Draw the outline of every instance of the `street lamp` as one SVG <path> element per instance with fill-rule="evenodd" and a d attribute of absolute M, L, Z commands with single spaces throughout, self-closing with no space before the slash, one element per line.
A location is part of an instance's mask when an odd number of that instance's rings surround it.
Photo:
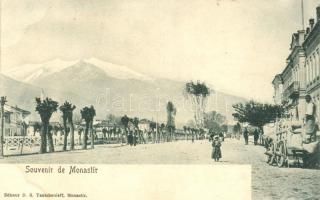
<path fill-rule="evenodd" d="M 4 133 L 4 106 L 7 101 L 6 98 L 6 96 L 2 96 L 0 99 L 1 111 L 1 128 L 0 143 L 0 156 L 2 159 L 4 155 L 3 150 Z"/>

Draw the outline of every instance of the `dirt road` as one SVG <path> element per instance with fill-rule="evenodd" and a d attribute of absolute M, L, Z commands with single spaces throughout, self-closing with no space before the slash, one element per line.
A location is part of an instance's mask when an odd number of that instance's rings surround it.
<path fill-rule="evenodd" d="M 215 163 L 210 159 L 211 147 L 209 141 L 197 141 L 192 144 L 191 141 L 181 141 L 169 143 L 139 145 L 135 147 L 116 145 L 97 145 L 95 149 L 83 151 L 79 150 L 71 152 L 63 152 L 41 155 L 13 156 L 0 160 L 0 163 L 35 163 L 40 164 L 44 163 L 65 164 L 75 163 L 84 164 L 215 164 L 219 165 L 234 164 L 247 164 L 252 165 L 252 195 L 253 199 L 320 199 L 320 171 L 307 169 L 295 168 L 280 168 L 269 165 L 265 163 L 264 148 L 260 146 L 254 146 L 252 143 L 246 147 L 243 141 L 228 139 L 223 143 L 222 150 L 223 157 L 220 163 Z"/>

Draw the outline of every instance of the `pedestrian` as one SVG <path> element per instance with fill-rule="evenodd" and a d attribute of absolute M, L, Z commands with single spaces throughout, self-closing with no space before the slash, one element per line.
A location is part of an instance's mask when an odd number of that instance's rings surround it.
<path fill-rule="evenodd" d="M 244 130 L 243 134 L 245 141 L 245 145 L 248 145 L 249 133 L 247 129 L 247 127 L 245 127 Z"/>
<path fill-rule="evenodd" d="M 257 145 L 259 137 L 259 132 L 257 128 L 254 130 L 254 145 Z"/>
<path fill-rule="evenodd" d="M 212 142 L 214 137 L 214 133 L 212 132 L 209 137 L 209 142 Z"/>
<path fill-rule="evenodd" d="M 305 121 L 305 132 L 307 136 L 307 140 L 309 140 L 305 142 L 311 142 L 316 139 L 315 138 L 316 128 L 317 127 L 315 121 L 316 111 L 316 107 L 314 103 L 313 103 L 310 95 L 306 95 L 305 99 L 307 104 L 306 108 Z"/>
<path fill-rule="evenodd" d="M 133 144 L 133 135 L 131 130 L 128 136 L 128 143 L 131 147 Z"/>
<path fill-rule="evenodd" d="M 218 162 L 221 157 L 222 159 L 221 148 L 221 142 L 219 141 L 219 137 L 217 136 L 215 136 L 213 141 L 212 144 L 213 149 L 212 151 L 211 158 L 215 160 L 215 162 Z"/>
<path fill-rule="evenodd" d="M 223 142 L 224 140 L 224 136 L 223 132 L 220 132 L 219 134 L 219 138 L 220 137 Z"/>

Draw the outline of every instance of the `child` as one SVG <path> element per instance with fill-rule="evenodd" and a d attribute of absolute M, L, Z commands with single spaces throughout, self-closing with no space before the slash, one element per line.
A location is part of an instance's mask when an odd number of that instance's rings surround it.
<path fill-rule="evenodd" d="M 221 148 L 221 142 L 219 141 L 219 137 L 217 136 L 215 136 L 213 141 L 212 144 L 213 149 L 212 152 L 212 156 L 211 154 L 212 160 L 213 158 L 216 162 L 220 160 L 219 159 L 223 156 L 221 156 L 221 151 L 220 146 Z"/>

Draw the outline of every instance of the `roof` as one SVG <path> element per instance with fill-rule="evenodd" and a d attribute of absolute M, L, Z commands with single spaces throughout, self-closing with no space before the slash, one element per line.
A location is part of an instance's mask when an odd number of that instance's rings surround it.
<path fill-rule="evenodd" d="M 283 82 L 281 74 L 277 74 L 274 78 L 272 82 L 272 84 L 275 84 L 278 79 L 281 83 Z"/>
<path fill-rule="evenodd" d="M 149 123 L 148 124 L 152 122 L 151 120 L 145 119 L 141 119 L 139 122 L 139 124 L 145 123 Z"/>
<path fill-rule="evenodd" d="M 25 115 L 29 115 L 32 113 L 28 111 L 20 108 L 16 106 L 11 106 L 7 104 L 5 106 L 5 110 L 11 112 L 15 112 L 13 111 L 21 113 Z"/>

